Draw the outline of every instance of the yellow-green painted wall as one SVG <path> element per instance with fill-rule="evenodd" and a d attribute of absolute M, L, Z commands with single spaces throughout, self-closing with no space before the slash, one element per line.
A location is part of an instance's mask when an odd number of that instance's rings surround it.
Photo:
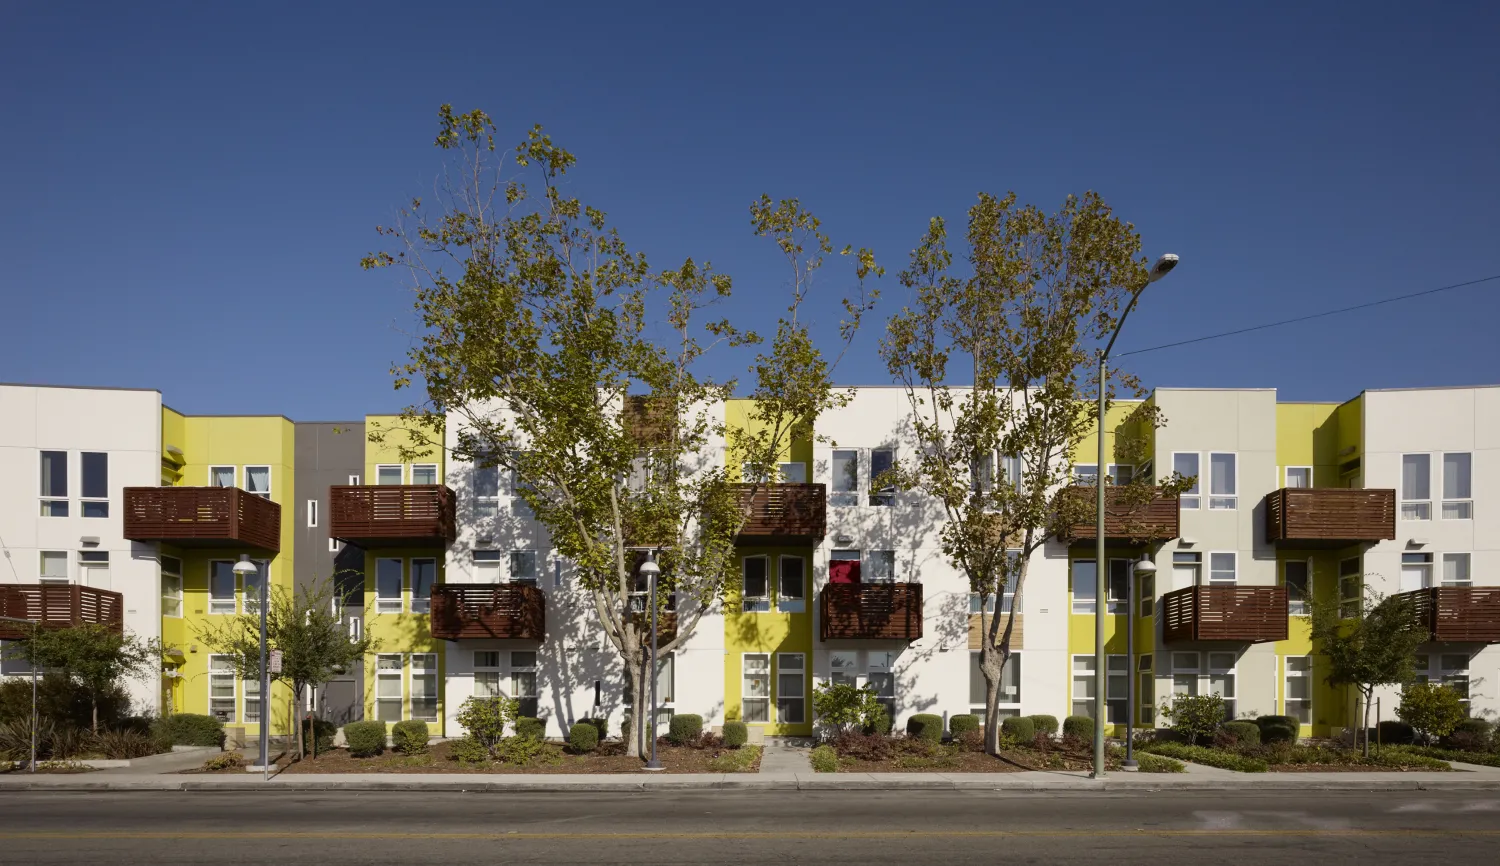
<path fill-rule="evenodd" d="M 438 483 L 445 483 L 445 449 L 433 446 L 426 447 L 428 454 L 411 460 L 403 460 L 400 451 L 401 447 L 413 447 L 420 439 L 411 434 L 400 417 L 395 415 L 366 415 L 365 428 L 369 435 L 379 436 L 380 442 L 367 439 L 365 453 L 365 484 L 376 484 L 378 465 L 404 464 L 404 483 L 411 483 L 411 466 L 415 464 L 437 464 Z"/>
<path fill-rule="evenodd" d="M 1338 487 L 1338 473 L 1340 442 L 1338 414 L 1338 403 L 1277 403 L 1277 459 L 1279 484 L 1284 486 L 1287 467 L 1312 466 L 1314 487 Z"/>
<path fill-rule="evenodd" d="M 725 424 L 728 429 L 758 433 L 764 430 L 765 425 L 761 420 L 752 418 L 753 401 L 746 399 L 732 399 L 725 403 Z M 813 477 L 812 467 L 813 445 L 811 436 L 795 438 L 779 450 L 778 462 L 799 462 L 803 464 L 805 477 L 809 479 Z M 743 458 L 731 445 L 727 459 L 730 478 L 738 481 Z"/>

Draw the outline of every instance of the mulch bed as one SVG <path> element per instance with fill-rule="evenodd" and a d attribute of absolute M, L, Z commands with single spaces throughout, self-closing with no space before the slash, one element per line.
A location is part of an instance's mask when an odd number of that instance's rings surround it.
<path fill-rule="evenodd" d="M 300 774 L 614 774 L 643 773 L 644 759 L 626 756 L 623 744 L 616 742 L 605 743 L 596 753 L 581 755 L 569 754 L 558 744 L 547 758 L 522 765 L 492 763 L 483 765 L 462 763 L 449 758 L 449 742 L 431 744 L 426 755 L 409 756 L 388 752 L 376 757 L 356 758 L 343 748 L 298 762 L 292 756 L 284 756 L 277 761 L 277 773 Z M 714 759 L 729 751 L 723 747 L 691 748 L 660 744 L 657 755 L 669 774 L 722 773 L 727 771 L 710 766 Z M 196 769 L 184 772 L 192 774 L 245 774 L 243 767 L 211 771 Z M 755 773 L 759 771 L 760 756 L 748 768 L 737 772 Z"/>
<path fill-rule="evenodd" d="M 1056 749 L 1045 752 L 1033 749 L 1007 749 L 999 757 L 950 745 L 934 747 L 932 757 L 899 755 L 890 759 L 877 761 L 840 757 L 839 772 L 862 773 L 921 773 L 926 772 L 949 773 L 1004 773 L 1043 770 L 1091 770 L 1093 757 L 1091 752 Z M 1107 761 L 1107 769 L 1118 769 L 1119 760 L 1112 755 Z"/>

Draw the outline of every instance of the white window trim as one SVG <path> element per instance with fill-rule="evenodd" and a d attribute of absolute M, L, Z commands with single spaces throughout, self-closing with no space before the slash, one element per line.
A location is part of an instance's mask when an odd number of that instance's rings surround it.
<path fill-rule="evenodd" d="M 1473 587 L 1473 557 L 1471 552 L 1443 552 L 1435 556 L 1436 564 L 1439 570 L 1434 579 L 1434 586 L 1445 587 Z M 1462 557 L 1466 564 L 1465 572 L 1467 577 L 1463 582 L 1448 583 L 1446 564 L 1450 557 L 1456 558 Z"/>
<path fill-rule="evenodd" d="M 740 682 L 741 720 L 751 724 L 774 724 L 772 720 L 771 709 L 774 703 L 775 686 L 770 653 L 766 652 L 758 653 L 741 653 L 741 675 Z M 764 675 L 767 680 L 767 697 L 748 697 L 745 692 L 748 679 L 748 659 L 765 659 Z M 749 701 L 766 702 L 766 710 L 763 721 L 749 722 L 749 714 L 745 707 Z"/>
<path fill-rule="evenodd" d="M 428 653 L 411 653 L 407 655 L 406 671 L 407 685 L 404 703 L 410 708 L 403 711 L 410 718 L 434 724 L 442 718 L 442 702 L 443 680 L 440 674 L 440 663 L 438 653 Z M 434 702 L 432 716 L 422 717 L 417 715 L 415 698 L 416 694 L 415 683 L 418 676 L 431 676 L 433 685 L 432 696 Z M 420 669 L 415 666 L 418 659 L 430 660 L 431 664 Z"/>
<path fill-rule="evenodd" d="M 1425 652 L 1416 654 L 1416 659 L 1420 662 L 1425 661 L 1425 665 L 1415 668 L 1416 682 L 1451 684 L 1452 680 L 1462 678 L 1465 686 L 1463 691 L 1466 696 L 1460 699 L 1467 715 L 1471 710 L 1473 697 L 1473 681 L 1472 674 L 1473 658 L 1462 652 Z M 1465 659 L 1465 665 L 1461 668 L 1448 668 L 1443 665 L 1444 657 L 1461 657 Z"/>
<path fill-rule="evenodd" d="M 38 554 L 38 582 L 48 584 L 69 584 L 73 582 L 72 575 L 73 555 L 67 550 L 40 550 Z M 63 576 L 47 575 L 44 570 L 43 561 L 46 554 L 60 554 L 64 564 L 64 572 Z"/>
<path fill-rule="evenodd" d="M 434 463 L 419 463 L 411 465 L 408 476 L 412 484 L 416 483 L 415 479 L 417 474 L 417 469 L 431 469 L 434 478 L 433 485 L 442 483 L 438 464 Z"/>
<path fill-rule="evenodd" d="M 897 492 L 895 487 L 888 487 L 877 489 L 873 486 L 876 475 L 873 468 L 873 454 L 878 451 L 889 451 L 891 455 L 891 466 L 896 466 L 899 459 L 899 453 L 897 448 L 893 446 L 880 446 L 866 449 L 861 462 L 865 493 L 863 504 L 870 507 L 894 507 Z M 887 499 L 882 503 L 877 503 L 873 500 L 878 496 Z"/>
<path fill-rule="evenodd" d="M 1186 491 L 1179 498 L 1179 508 L 1185 510 L 1198 510 L 1202 508 L 1206 485 L 1204 484 L 1205 474 L 1203 470 L 1203 455 L 1199 452 L 1172 452 L 1172 472 L 1176 473 L 1177 455 L 1190 455 L 1194 457 L 1197 465 L 1197 470 L 1194 474 L 1194 486 L 1196 492 Z"/>
<path fill-rule="evenodd" d="M 376 599 L 375 610 L 376 614 L 399 614 L 405 612 L 405 604 L 404 599 L 407 582 L 406 560 L 400 558 L 390 557 L 377 557 L 375 568 L 375 595 Z M 398 593 L 394 598 L 395 604 L 393 609 L 390 603 L 394 597 L 380 595 L 380 563 L 387 561 L 399 563 L 400 571 L 400 579 Z"/>
<path fill-rule="evenodd" d="M 1108 654 L 1106 658 L 1105 683 L 1105 724 L 1123 725 L 1129 723 L 1129 693 L 1131 678 L 1136 674 L 1131 669 L 1131 656 L 1127 654 Z M 1111 704 L 1119 704 L 1124 706 L 1124 722 L 1109 722 Z M 1115 695 L 1109 690 L 1112 680 L 1122 676 L 1124 680 L 1124 694 Z"/>
<path fill-rule="evenodd" d="M 207 479 L 206 486 L 213 487 L 216 475 L 218 470 L 229 470 L 230 480 L 237 480 L 239 477 L 239 466 L 230 464 L 222 464 L 218 465 L 212 465 L 207 468 Z"/>
<path fill-rule="evenodd" d="M 829 507 L 857 507 L 860 503 L 859 498 L 862 494 L 861 478 L 863 473 L 861 464 L 860 449 L 850 448 L 834 448 L 829 453 L 830 476 L 828 489 Z M 855 486 L 853 491 L 839 490 L 835 489 L 837 479 L 833 476 L 835 461 L 840 454 L 853 454 L 855 469 Z M 846 501 L 852 497 L 854 502 Z"/>
<path fill-rule="evenodd" d="M 405 485 L 407 481 L 407 472 L 405 464 L 377 464 L 375 475 L 376 486 L 398 486 Z M 395 485 L 382 485 L 380 481 L 381 473 L 382 469 L 396 468 L 400 474 L 400 480 Z"/>
<path fill-rule="evenodd" d="M 1069 561 L 1069 591 L 1070 613 L 1080 615 L 1091 615 L 1095 613 L 1099 603 L 1098 596 L 1098 564 L 1093 558 L 1080 558 Z M 1084 562 L 1094 563 L 1096 567 L 1096 573 L 1093 588 L 1094 598 L 1088 609 L 1080 610 L 1076 592 L 1077 588 L 1075 566 Z"/>
<path fill-rule="evenodd" d="M 1130 484 L 1135 475 L 1135 464 L 1111 463 L 1106 466 L 1106 474 L 1109 479 L 1109 483 L 1113 485 L 1122 485 L 1120 471 L 1122 468 L 1130 470 L 1131 478 L 1122 484 Z"/>
<path fill-rule="evenodd" d="M 252 595 L 243 578 L 236 574 L 236 595 L 239 600 L 240 611 L 247 614 L 257 613 L 259 599 L 256 595 Z M 260 559 L 253 559 L 249 561 L 257 568 L 258 576 L 267 582 L 267 597 L 270 601 L 270 589 L 269 584 L 271 580 L 270 560 Z"/>
<path fill-rule="evenodd" d="M 1296 489 L 1304 489 L 1302 488 L 1292 488 L 1290 481 L 1292 472 L 1298 470 L 1306 470 L 1308 474 L 1308 489 L 1312 489 L 1313 475 L 1314 470 L 1312 466 L 1302 465 L 1289 465 L 1284 467 L 1282 482 L 1283 488 Z"/>
<path fill-rule="evenodd" d="M 162 603 L 162 616 L 168 618 L 183 618 L 183 583 L 181 559 L 178 559 L 177 572 L 169 570 L 159 556 L 158 561 Z M 167 592 L 167 578 L 176 578 L 176 590 L 175 594 Z M 175 601 L 176 613 L 169 613 L 170 607 L 167 601 Z"/>
<path fill-rule="evenodd" d="M 500 657 L 502 650 L 474 650 L 472 656 L 472 662 L 473 682 L 471 688 L 471 695 L 475 697 L 486 698 L 501 696 L 504 692 L 502 686 Z M 493 694 L 481 694 L 479 690 L 480 674 L 487 676 L 493 675 L 494 683 Z M 480 664 L 480 657 L 487 654 L 494 654 L 494 665 Z"/>
<path fill-rule="evenodd" d="M 110 500 L 108 493 L 109 485 L 108 477 L 109 471 L 109 452 L 91 451 L 80 451 L 79 456 L 79 517 L 90 519 L 106 519 L 110 516 L 108 507 Z M 90 497 L 84 495 L 85 484 L 83 459 L 85 454 L 102 454 L 105 458 L 106 486 L 106 495 L 102 497 Z M 90 503 L 102 503 L 106 506 L 104 515 L 91 516 L 87 514 L 86 505 Z"/>
<path fill-rule="evenodd" d="M 1283 687 L 1283 698 L 1282 715 L 1292 716 L 1290 704 L 1294 699 L 1290 697 L 1291 689 L 1291 684 L 1294 679 L 1307 681 L 1307 691 L 1308 697 L 1304 699 L 1295 699 L 1306 704 L 1308 721 L 1300 724 L 1305 727 L 1313 723 L 1313 712 L 1315 697 L 1315 693 L 1313 673 L 1313 659 L 1310 654 L 1300 656 L 1282 656 Z M 1294 673 L 1289 663 L 1293 658 L 1306 659 L 1308 664 L 1307 671 Z"/>
<path fill-rule="evenodd" d="M 1364 590 L 1364 573 L 1362 557 L 1341 557 L 1335 565 L 1336 592 L 1341 611 L 1341 616 L 1345 616 L 1342 612 L 1347 606 L 1352 605 L 1356 608 L 1363 602 Z M 1356 577 L 1355 586 L 1356 592 L 1352 597 L 1344 594 L 1345 575 L 1343 571 L 1343 565 L 1347 562 L 1354 562 L 1358 565 L 1352 576 Z"/>
<path fill-rule="evenodd" d="M 336 553 L 342 549 L 343 545 L 342 541 L 331 536 L 328 540 L 329 544 L 328 546 L 329 552 Z"/>
<path fill-rule="evenodd" d="M 1207 551 L 1206 561 L 1199 570 L 1199 577 L 1203 582 L 1203 586 L 1239 586 L 1238 575 L 1238 551 L 1227 550 Z M 1214 557 L 1226 555 L 1232 558 L 1234 581 L 1214 581 Z"/>
<path fill-rule="evenodd" d="M 1432 497 L 1433 489 L 1432 454 L 1421 452 L 1405 452 L 1400 455 L 1398 466 L 1400 482 L 1399 489 L 1398 518 L 1402 520 L 1419 521 L 1429 521 L 1432 516 Z M 1428 473 L 1427 471 L 1428 485 L 1427 497 L 1423 499 L 1416 499 L 1408 496 L 1404 467 L 1407 457 L 1422 457 L 1427 461 Z M 1426 512 L 1425 516 L 1407 516 L 1407 505 L 1414 506 L 1419 512 L 1424 505 Z M 1438 479 L 1440 484 L 1443 479 Z"/>
<path fill-rule="evenodd" d="M 398 719 L 407 719 L 406 698 L 406 656 L 400 653 L 377 653 L 375 659 L 375 673 L 374 694 L 372 695 L 373 719 L 381 720 L 380 707 L 382 702 L 389 702 L 394 699 L 380 697 L 380 683 L 382 679 L 393 680 L 398 684 L 400 695 L 395 700 L 399 702 Z M 381 657 L 398 659 L 398 667 L 389 669 L 380 668 Z"/>
<path fill-rule="evenodd" d="M 1438 461 L 1439 468 L 1442 474 L 1441 483 L 1441 497 L 1438 513 L 1439 518 L 1443 520 L 1473 520 L 1473 503 L 1474 461 L 1472 452 L 1443 452 Z M 1449 498 L 1447 488 L 1446 458 L 1450 455 L 1466 454 L 1469 458 L 1469 476 L 1470 498 Z M 1458 517 L 1446 517 L 1446 510 L 1449 505 L 1461 505 L 1466 506 L 1466 512 L 1464 516 Z"/>
<path fill-rule="evenodd" d="M 239 577 L 232 573 L 231 593 L 228 600 L 228 609 L 215 609 L 215 602 L 213 582 L 214 564 L 219 563 L 226 563 L 232 570 L 234 560 L 209 560 L 207 564 L 208 592 L 208 615 L 234 615 L 238 613 L 239 585 Z M 223 605 L 223 599 L 219 599 L 219 604 Z"/>
<path fill-rule="evenodd" d="M 1125 562 L 1126 579 L 1125 584 L 1125 597 L 1121 599 L 1112 598 L 1113 586 L 1113 574 L 1106 574 L 1106 614 L 1111 615 L 1124 615 L 1130 612 L 1131 592 L 1131 583 L 1134 579 L 1134 560 L 1128 558 L 1110 557 L 1108 561 L 1112 572 L 1115 562 Z"/>
<path fill-rule="evenodd" d="M 871 584 L 893 584 L 898 582 L 899 566 L 896 555 L 898 551 L 888 548 L 870 548 L 861 551 L 861 582 Z M 888 577 L 877 577 L 872 564 L 877 560 L 870 554 L 885 554 L 890 553 L 890 561 L 891 569 Z"/>
<path fill-rule="evenodd" d="M 1138 718 L 1135 725 L 1155 726 L 1155 700 L 1156 687 L 1154 669 L 1154 653 L 1138 654 L 1136 669 L 1132 674 L 1136 679 Z"/>
<path fill-rule="evenodd" d="M 242 482 L 241 489 L 250 492 L 249 475 L 252 470 L 264 469 L 266 473 L 266 483 L 267 489 L 264 494 L 256 493 L 251 494 L 273 501 L 274 486 L 273 467 L 268 464 L 251 464 L 242 467 Z"/>
<path fill-rule="evenodd" d="M 775 724 L 806 724 L 808 720 L 808 674 L 806 653 L 781 653 L 776 654 L 772 683 L 773 704 L 775 708 Z M 802 667 L 792 671 L 800 676 L 802 686 L 799 694 L 788 698 L 801 701 L 801 718 L 795 721 L 782 719 L 780 703 L 784 697 L 781 692 L 782 660 L 788 657 L 796 657 L 801 659 Z"/>
<path fill-rule="evenodd" d="M 1207 495 L 1209 510 L 1237 510 L 1239 496 L 1238 491 L 1239 466 L 1238 465 L 1238 452 L 1221 452 L 1216 451 L 1207 453 L 1210 478 Z M 1233 456 L 1233 466 L 1234 487 L 1232 493 L 1216 496 L 1213 492 L 1213 459 L 1217 456 Z M 1231 500 L 1231 504 L 1215 506 L 1214 502 L 1216 498 L 1220 500 Z"/>
<path fill-rule="evenodd" d="M 528 548 L 518 548 L 510 551 L 510 555 L 506 564 L 507 568 L 509 581 L 513 583 L 527 583 L 533 585 L 540 585 L 541 574 L 545 566 L 545 560 L 540 550 Z M 519 553 L 532 553 L 533 575 L 530 579 L 518 577 L 515 568 L 515 556 Z"/>
<path fill-rule="evenodd" d="M 71 483 L 65 483 L 63 496 L 45 495 L 39 495 L 40 511 L 40 516 L 44 518 L 66 518 L 72 514 L 71 505 Z M 38 459 L 37 465 L 38 471 L 38 491 L 40 492 L 42 484 L 42 468 L 41 455 L 48 453 L 59 453 L 63 455 L 64 472 L 70 477 L 66 481 L 71 482 L 73 457 L 70 451 L 47 448 L 37 449 Z M 45 506 L 50 503 L 62 502 L 65 514 L 59 515 L 46 514 Z"/>
<path fill-rule="evenodd" d="M 309 499 L 306 506 L 307 524 L 307 528 L 317 528 L 319 524 L 319 500 L 315 499 Z"/>
<path fill-rule="evenodd" d="M 239 716 L 241 696 L 240 679 L 238 672 L 234 670 L 232 665 L 233 657 L 227 654 L 210 654 L 208 658 L 208 711 L 210 715 L 214 716 L 214 705 L 213 686 L 215 678 L 228 678 L 233 685 L 233 696 L 229 699 L 231 706 L 230 718 L 224 721 L 231 723 L 238 722 L 243 717 Z M 214 665 L 216 659 L 222 659 L 229 660 L 230 666 L 229 670 L 216 671 Z"/>
<path fill-rule="evenodd" d="M 776 610 L 782 613 L 802 613 L 806 611 L 809 579 L 807 558 L 799 555 L 782 554 L 777 557 L 777 570 L 775 582 Z M 785 572 L 785 563 L 789 560 L 794 560 L 801 563 L 801 597 L 794 599 L 782 598 L 782 578 Z"/>
<path fill-rule="evenodd" d="M 1085 464 L 1075 463 L 1073 467 L 1072 474 L 1071 483 L 1075 485 L 1094 486 L 1098 471 L 1098 464 L 1090 463 Z"/>
<path fill-rule="evenodd" d="M 1314 570 L 1313 559 L 1310 557 L 1306 559 L 1289 559 L 1281 562 L 1281 583 L 1287 590 L 1288 594 L 1289 616 L 1310 616 L 1310 604 L 1314 591 Z M 1305 596 L 1303 602 L 1303 608 L 1300 612 L 1291 608 L 1296 603 L 1291 597 L 1289 580 L 1287 576 L 1287 566 L 1292 564 L 1301 564 L 1305 566 L 1306 572 Z"/>
<path fill-rule="evenodd" d="M 437 586 L 440 568 L 440 560 L 434 557 L 416 557 L 409 560 L 407 564 L 407 581 L 410 586 L 411 595 L 410 612 L 418 614 L 430 614 L 431 590 Z M 428 596 L 424 599 L 418 599 L 416 595 L 415 574 L 415 567 L 416 563 L 433 563 L 433 581 L 430 587 Z"/>
<path fill-rule="evenodd" d="M 772 587 L 775 578 L 770 569 L 771 561 L 770 556 L 763 554 L 757 554 L 742 557 L 741 574 L 741 607 L 743 612 L 769 612 Z M 755 559 L 764 563 L 764 573 L 766 588 L 764 595 L 750 595 L 746 583 L 748 574 L 747 569 L 748 564 Z"/>
<path fill-rule="evenodd" d="M 1093 714 L 1096 698 L 1088 695 L 1080 696 L 1078 690 L 1080 683 L 1093 682 L 1097 689 L 1099 673 L 1095 653 L 1076 653 L 1069 656 L 1069 702 L 1070 714 L 1077 715 L 1077 704 L 1087 701 L 1089 715 Z M 1094 669 L 1086 671 L 1080 671 L 1077 665 L 1078 660 L 1086 660 Z"/>
<path fill-rule="evenodd" d="M 353 486 L 361 486 L 361 476 L 358 474 L 352 474 L 348 476 L 348 485 Z"/>

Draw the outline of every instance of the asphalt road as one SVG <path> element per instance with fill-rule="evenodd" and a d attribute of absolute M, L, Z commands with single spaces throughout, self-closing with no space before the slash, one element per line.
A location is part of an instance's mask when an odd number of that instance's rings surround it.
<path fill-rule="evenodd" d="M 309 863 L 314 864 L 736 864 L 992 864 L 1002 862 L 1121 864 L 1316 864 L 1425 863 L 1494 863 L 1500 846 L 1500 796 L 1448 792 L 1263 794 L 1172 793 L 1074 794 L 922 792 L 721 792 L 590 794 L 309 793 L 239 794 L 142 792 L 100 793 L 0 792 L 0 864 L 153 864 Z"/>

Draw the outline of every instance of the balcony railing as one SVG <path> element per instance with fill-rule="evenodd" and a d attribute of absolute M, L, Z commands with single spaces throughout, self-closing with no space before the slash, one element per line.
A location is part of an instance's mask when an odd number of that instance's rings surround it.
<path fill-rule="evenodd" d="M 1283 547 L 1299 548 L 1336 547 L 1359 543 L 1395 539 L 1395 491 L 1390 489 L 1284 488 L 1269 493 L 1265 499 L 1266 537 L 1269 541 Z"/>
<path fill-rule="evenodd" d="M 456 538 L 455 498 L 452 490 L 443 485 L 378 485 L 374 486 L 330 486 L 330 536 L 367 549 L 386 547 L 444 547 Z"/>
<path fill-rule="evenodd" d="M 922 583 L 831 583 L 824 586 L 820 595 L 820 640 L 843 639 L 894 640 L 915 641 L 923 636 Z"/>
<path fill-rule="evenodd" d="M 1430 636 L 1430 640 L 1442 642 L 1500 643 L 1500 587 L 1434 587 L 1400 594 L 1413 605 L 1414 616 Z"/>
<path fill-rule="evenodd" d="M 279 552 L 281 512 L 279 504 L 236 488 L 216 487 L 127 487 L 125 491 L 124 537 L 133 541 L 160 542 L 186 547 L 252 548 L 273 553 Z"/>
<path fill-rule="evenodd" d="M 432 588 L 430 608 L 432 637 L 443 640 L 455 640 L 471 638 L 510 639 L 540 641 L 545 639 L 545 602 L 543 592 L 534 585 L 523 583 L 486 585 L 440 584 Z"/>
<path fill-rule="evenodd" d="M 65 584 L 0 584 L 0 617 L 28 620 L 48 629 L 91 624 L 107 625 L 119 631 L 123 626 L 123 597 L 121 593 L 84 586 Z M 0 639 L 22 639 L 28 635 L 31 626 L 0 620 Z"/>
<path fill-rule="evenodd" d="M 815 544 L 822 540 L 826 532 L 827 510 L 825 485 L 814 483 L 768 483 L 759 485 L 741 484 L 736 486 L 746 518 L 738 539 L 743 544 L 784 545 Z"/>
<path fill-rule="evenodd" d="M 1164 641 L 1225 641 L 1245 643 L 1269 642 L 1288 639 L 1288 595 L 1284 586 L 1197 586 L 1166 593 L 1163 597 Z"/>
<path fill-rule="evenodd" d="M 1105 486 L 1105 535 L 1108 542 L 1125 544 L 1168 541 L 1179 536 L 1179 500 L 1177 496 L 1154 496 L 1146 502 L 1139 502 L 1131 498 L 1134 492 L 1130 487 Z M 1061 535 L 1066 542 L 1094 541 L 1097 536 L 1094 519 L 1063 528 Z M 1059 495 L 1067 497 L 1081 497 L 1092 506 L 1096 496 L 1096 488 L 1091 485 L 1073 485 L 1061 491 Z"/>

